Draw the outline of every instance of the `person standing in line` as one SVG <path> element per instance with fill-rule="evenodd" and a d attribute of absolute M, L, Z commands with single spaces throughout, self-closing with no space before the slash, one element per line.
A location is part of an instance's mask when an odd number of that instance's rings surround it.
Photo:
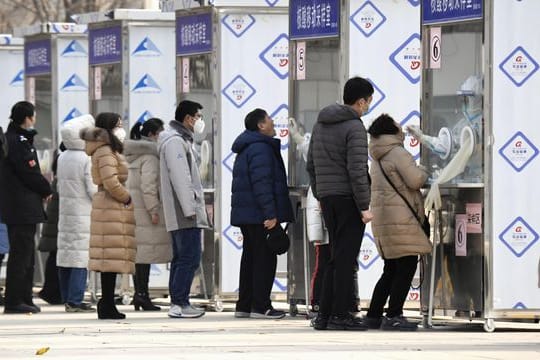
<path fill-rule="evenodd" d="M 100 113 L 96 118 L 95 127 L 81 130 L 81 138 L 86 141 L 85 151 L 91 157 L 93 182 L 98 186 L 97 192 L 93 195 L 91 217 L 89 261 L 88 270 L 101 272 L 101 278 L 102 296 L 97 305 L 98 319 L 125 319 L 125 314 L 118 312 L 115 303 L 114 294 L 117 274 L 133 274 L 135 270 L 136 246 L 134 237 L 135 223 L 133 206 L 130 194 L 125 186 L 128 175 L 128 167 L 123 154 L 123 142 L 126 134 L 120 115 L 115 113 Z"/>
<path fill-rule="evenodd" d="M 129 165 L 129 174 L 127 184 L 128 189 L 132 197 L 134 208 L 136 226 L 135 231 L 135 237 L 137 245 L 137 253 L 135 269 L 133 280 L 135 288 L 133 303 L 135 310 L 142 309 L 146 311 L 159 311 L 160 307 L 152 304 L 149 294 L 149 280 L 151 264 L 159 264 L 171 262 L 172 252 L 170 236 L 165 228 L 159 181 L 159 158 L 156 144 L 159 133 L 163 131 L 164 125 L 163 120 L 156 118 L 150 118 L 143 123 L 137 122 L 132 128 L 130 134 L 131 140 L 126 140 L 124 147 L 124 153 Z"/>
<path fill-rule="evenodd" d="M 171 298 L 171 306 L 167 315 L 172 318 L 197 318 L 202 316 L 206 313 L 190 304 L 189 295 L 195 272 L 199 266 L 202 252 L 201 235 L 202 229 L 208 228 L 208 220 L 204 200 L 204 196 L 198 168 L 192 148 L 194 132 L 201 133 L 205 130 L 201 110 L 203 105 L 184 99 L 176 108 L 175 119 L 170 122 L 168 127 L 158 135 L 158 149 L 160 161 L 160 178 L 166 227 L 172 238 L 173 257 L 171 264 L 169 283 L 169 290 Z"/>
<path fill-rule="evenodd" d="M 231 207 L 231 225 L 240 227 L 243 237 L 243 247 L 240 267 L 239 288 L 239 298 L 236 304 L 235 318 L 277 319 L 285 317 L 285 312 L 273 308 L 270 298 L 277 265 L 277 255 L 271 251 L 267 243 L 268 231 L 283 222 L 294 222 L 294 215 L 289 196 L 285 167 L 281 154 L 280 140 L 275 138 L 274 122 L 264 109 L 254 109 L 245 118 L 245 130 L 237 137 L 232 146 L 232 151 L 237 154 L 233 168 Z"/>
<path fill-rule="evenodd" d="M 43 207 L 43 200 L 50 200 L 52 193 L 51 185 L 41 173 L 37 151 L 33 145 L 37 132 L 34 128 L 37 120 L 34 105 L 26 101 L 19 101 L 11 109 L 10 121 L 6 135 L 9 150 L 6 158 L 1 161 L 0 176 L 0 217 L 7 226 L 10 249 L 7 266 L 5 301 L 4 313 L 40 313 L 40 308 L 32 302 L 32 292 L 35 258 L 35 237 L 37 225 L 45 221 L 46 217 Z"/>
<path fill-rule="evenodd" d="M 62 304 L 62 299 L 59 285 L 58 268 L 56 263 L 58 230 L 59 195 L 57 189 L 57 172 L 58 154 L 55 155 L 51 168 L 54 177 L 51 186 L 53 193 L 52 197 L 48 204 L 46 209 L 47 219 L 42 227 L 40 240 L 38 246 L 38 251 L 48 253 L 45 268 L 43 286 L 38 295 L 41 299 L 52 305 Z M 64 147 L 61 143 L 60 150 Z"/>
<path fill-rule="evenodd" d="M 92 165 L 90 157 L 85 153 L 85 142 L 80 138 L 79 134 L 82 129 L 92 127 L 96 124 L 94 119 L 91 115 L 87 114 L 72 119 L 63 125 L 60 132 L 66 150 L 60 154 L 58 161 L 58 186 L 60 202 L 59 210 L 57 263 L 62 297 L 66 312 L 92 312 L 96 310 L 89 304 L 83 301 L 87 283 L 88 273 L 87 269 L 89 256 L 90 228 L 91 221 L 90 216 L 92 208 L 92 198 L 97 190 L 96 186 L 92 181 L 91 169 Z"/>
<path fill-rule="evenodd" d="M 419 165 L 417 165 L 412 156 L 404 147 L 404 134 L 400 125 L 386 114 L 382 114 L 373 122 L 368 131 L 371 137 L 369 149 L 373 162 L 370 169 L 372 180 L 372 199 L 371 203 L 374 215 L 372 229 L 379 253 L 384 260 L 383 272 L 374 289 L 369 309 L 365 321 L 370 328 L 380 328 L 384 330 L 417 330 L 417 324 L 409 321 L 403 316 L 403 308 L 417 265 L 419 255 L 432 252 L 431 245 L 418 220 L 425 218 L 421 189 L 428 177 L 428 173 Z M 387 314 L 383 318 L 383 308 L 389 298 Z"/>
<path fill-rule="evenodd" d="M 314 127 L 309 147 L 307 168 L 313 193 L 320 202 L 325 223 L 328 228 L 331 257 L 324 275 L 323 289 L 319 314 L 313 323 L 314 329 L 319 330 L 329 329 L 334 330 L 366 330 L 367 326 L 359 319 L 349 313 L 349 306 L 352 293 L 353 274 L 365 229 L 365 224 L 372 220 L 372 215 L 369 209 L 370 199 L 370 182 L 367 163 L 368 159 L 367 134 L 361 118 L 368 110 L 373 97 L 374 87 L 365 79 L 357 77 L 348 80 L 344 86 L 343 97 L 344 104 L 334 104 L 326 107 L 320 111 L 317 122 Z"/>

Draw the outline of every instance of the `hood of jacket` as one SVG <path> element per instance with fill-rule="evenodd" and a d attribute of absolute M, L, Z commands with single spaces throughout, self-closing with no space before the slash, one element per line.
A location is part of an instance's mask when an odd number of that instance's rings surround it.
<path fill-rule="evenodd" d="M 80 135 L 80 131 L 85 128 L 89 128 L 95 126 L 95 121 L 92 115 L 86 114 L 81 116 L 74 118 L 63 124 L 63 125 L 60 131 L 61 135 L 61 139 L 64 145 L 67 149 L 74 150 L 85 150 L 85 142 L 81 139 Z"/>
<path fill-rule="evenodd" d="M 333 104 L 326 107 L 321 110 L 318 116 L 317 122 L 327 124 L 332 124 L 350 120 L 355 119 L 360 119 L 358 115 L 350 106 L 339 104 Z"/>
<path fill-rule="evenodd" d="M 149 155 L 158 156 L 157 145 L 156 143 L 143 137 L 142 139 L 138 140 L 126 140 L 124 143 L 124 149 L 123 153 L 126 158 L 128 162 L 132 162 L 142 155 Z"/>
<path fill-rule="evenodd" d="M 100 147 L 111 144 L 110 136 L 106 130 L 101 128 L 95 127 L 85 128 L 80 131 L 80 138 L 85 141 L 85 152 L 90 156 Z"/>
<path fill-rule="evenodd" d="M 386 155 L 389 151 L 396 147 L 403 147 L 403 139 L 399 133 L 397 134 L 380 135 L 378 138 L 371 137 L 368 147 L 369 147 L 369 152 L 372 158 L 378 161 L 380 159 Z"/>
<path fill-rule="evenodd" d="M 273 149 L 279 153 L 280 149 L 280 140 L 263 134 L 257 131 L 246 130 L 238 136 L 234 142 L 231 148 L 233 152 L 237 154 L 241 152 L 250 145 L 257 142 L 266 143 L 270 145 Z"/>
<path fill-rule="evenodd" d="M 171 138 L 176 136 L 180 136 L 186 141 L 193 144 L 193 132 L 188 129 L 181 123 L 175 120 L 172 120 L 159 135 L 158 139 L 157 148 L 158 152 L 160 152 L 163 145 Z"/>

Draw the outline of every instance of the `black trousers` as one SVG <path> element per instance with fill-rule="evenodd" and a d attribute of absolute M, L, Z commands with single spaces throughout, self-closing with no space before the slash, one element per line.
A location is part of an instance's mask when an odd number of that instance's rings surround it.
<path fill-rule="evenodd" d="M 241 259 L 239 283 L 239 298 L 236 304 L 236 311 L 263 313 L 272 308 L 270 296 L 274 281 L 277 263 L 277 256 L 271 252 L 266 243 L 266 232 L 263 225 L 244 225 L 240 227 L 243 237 L 243 250 Z"/>
<path fill-rule="evenodd" d="M 32 297 L 32 292 L 35 258 L 35 242 L 36 224 L 25 224 L 23 225 L 7 225 L 10 248 L 7 265 L 5 301 L 6 306 L 15 306 L 23 303 L 28 304 L 33 304 Z"/>
<path fill-rule="evenodd" d="M 411 282 L 417 269 L 418 256 L 406 256 L 396 259 L 385 259 L 383 273 L 376 285 L 373 292 L 370 305 L 367 316 L 375 318 L 381 317 L 387 300 L 389 297 L 388 308 L 386 316 L 391 318 L 397 316 L 402 315 L 403 311 L 403 306 L 410 288 Z"/>
<path fill-rule="evenodd" d="M 44 276 L 44 283 L 42 289 L 39 294 L 43 298 L 47 301 L 51 301 L 58 304 L 62 302 L 62 297 L 60 292 L 59 279 L 59 271 L 56 262 L 57 251 L 51 251 L 48 256 L 45 269 Z"/>
<path fill-rule="evenodd" d="M 353 288 L 354 270 L 357 265 L 357 259 L 364 234 L 365 226 L 361 219 L 361 215 L 354 200 L 350 197 L 340 196 L 332 196 L 321 199 L 321 205 L 324 219 L 329 233 L 330 257 L 324 276 L 323 289 L 321 300 L 320 313 L 326 316 L 335 316 L 342 317 L 347 315 L 350 309 L 353 296 Z"/>
<path fill-rule="evenodd" d="M 149 264 L 135 264 L 135 273 L 133 276 L 134 285 L 136 293 L 142 295 L 148 295 L 149 289 L 148 289 L 150 269 L 151 265 Z"/>

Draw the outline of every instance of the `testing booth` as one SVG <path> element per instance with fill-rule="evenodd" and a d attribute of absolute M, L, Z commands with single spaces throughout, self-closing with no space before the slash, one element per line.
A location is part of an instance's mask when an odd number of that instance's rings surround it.
<path fill-rule="evenodd" d="M 495 330 L 495 319 L 519 319 L 538 320 L 540 316 L 540 259 L 538 193 L 534 190 L 540 167 L 538 158 L 540 138 L 531 106 L 540 90 L 540 77 L 537 73 L 540 59 L 540 44 L 536 40 L 539 33 L 535 16 L 540 10 L 540 4 L 533 1 L 487 1 L 449 2 L 444 5 L 424 0 L 422 4 L 423 73 L 422 80 L 422 162 L 431 173 L 425 206 L 432 213 L 434 249 L 425 266 L 429 271 L 422 285 L 422 309 L 425 315 L 425 325 L 432 326 L 432 315 L 444 315 L 459 318 L 483 320 L 486 332 Z"/>

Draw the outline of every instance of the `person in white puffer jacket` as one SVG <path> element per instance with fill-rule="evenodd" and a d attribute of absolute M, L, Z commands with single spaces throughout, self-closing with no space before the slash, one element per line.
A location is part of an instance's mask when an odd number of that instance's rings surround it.
<path fill-rule="evenodd" d="M 66 312 L 92 312 L 96 310 L 83 301 L 87 280 L 87 268 L 89 257 L 90 226 L 91 222 L 90 217 L 92 206 L 92 197 L 97 190 L 92 180 L 91 173 L 91 160 L 85 151 L 85 143 L 79 136 L 80 130 L 89 127 L 93 127 L 95 122 L 93 117 L 88 114 L 70 120 L 63 125 L 60 131 L 63 143 L 67 150 L 61 153 L 58 159 L 57 172 L 59 200 L 58 242 L 57 259 L 57 264 L 59 271 L 60 288 Z"/>

